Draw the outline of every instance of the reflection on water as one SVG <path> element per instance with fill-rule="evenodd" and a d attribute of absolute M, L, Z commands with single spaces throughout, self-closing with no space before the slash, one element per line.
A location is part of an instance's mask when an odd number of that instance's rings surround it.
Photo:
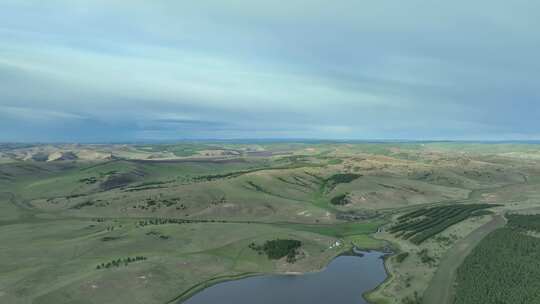
<path fill-rule="evenodd" d="M 301 275 L 272 275 L 249 278 L 217 284 L 202 291 L 183 303 L 188 304 L 277 304 L 281 303 L 302 304 L 326 304 L 330 303 L 349 304 L 358 304 L 367 303 L 362 297 L 363 293 L 374 288 L 384 281 L 386 276 L 381 253 L 377 252 L 363 252 L 363 256 L 340 256 L 333 260 L 323 272 Z"/>

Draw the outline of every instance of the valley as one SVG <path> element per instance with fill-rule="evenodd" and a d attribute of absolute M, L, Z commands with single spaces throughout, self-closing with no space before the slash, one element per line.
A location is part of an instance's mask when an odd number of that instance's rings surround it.
<path fill-rule="evenodd" d="M 540 211 L 540 179 L 539 148 L 530 144 L 420 143 L 235 143 L 185 143 L 161 145 L 15 145 L 3 144 L 0 149 L 0 292 L 0 303 L 171 303 L 188 299 L 205 287 L 227 280 L 269 274 L 320 272 L 335 258 L 354 248 L 393 252 L 384 259 L 389 278 L 364 297 L 371 303 L 433 303 L 443 289 L 448 302 L 454 297 L 454 280 L 463 280 L 458 269 L 464 259 L 492 231 L 505 225 L 508 214 Z"/>

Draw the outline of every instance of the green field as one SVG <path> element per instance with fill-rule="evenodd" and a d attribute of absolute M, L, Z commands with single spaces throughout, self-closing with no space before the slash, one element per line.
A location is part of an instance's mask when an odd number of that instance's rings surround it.
<path fill-rule="evenodd" d="M 193 143 L 158 145 L 17 145 L 3 147 L 0 169 L 0 303 L 164 303 L 185 298 L 204 287 L 224 280 L 265 273 L 306 272 L 321 270 L 332 259 L 355 246 L 363 249 L 402 248 L 409 254 L 395 268 L 418 267 L 418 272 L 433 271 L 435 266 L 415 264 L 421 250 L 426 249 L 438 264 L 437 247 L 442 255 L 447 248 L 439 244 L 462 236 L 445 235 L 452 231 L 467 231 L 471 221 L 523 206 L 535 208 L 540 170 L 534 162 L 535 149 L 531 146 L 502 146 L 396 143 L 374 144 L 321 143 L 275 143 L 271 144 Z M 396 275 L 396 283 L 413 284 L 413 289 L 379 289 L 386 292 L 379 303 L 398 303 L 412 292 L 422 293 L 429 282 L 405 280 L 401 282 Z M 374 238 L 374 234 L 383 226 L 394 234 Z M 65 159 L 51 160 L 51 153 L 65 153 Z M 286 240 L 284 246 L 276 245 L 275 240 Z"/>

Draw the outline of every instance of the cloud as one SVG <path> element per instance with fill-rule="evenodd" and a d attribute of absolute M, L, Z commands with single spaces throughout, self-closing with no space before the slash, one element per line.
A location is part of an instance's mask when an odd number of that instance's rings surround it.
<path fill-rule="evenodd" d="M 536 120 L 540 113 L 540 95 L 538 91 L 540 38 L 535 29 L 540 27 L 540 3 L 518 0 L 510 4 L 505 1 L 448 2 L 415 0 L 402 3 L 346 0 L 333 3 L 317 0 L 292 0 L 277 7 L 273 2 L 233 0 L 224 2 L 204 0 L 194 2 L 146 1 L 26 1 L 4 0 L 0 6 L 0 117 L 12 124 L 29 126 L 23 134 L 0 135 L 0 140 L 40 140 L 44 135 L 36 129 L 52 130 L 46 138 L 127 141 L 156 137 L 161 139 L 239 137 L 395 138 L 501 139 L 530 138 L 540 133 Z"/>
<path fill-rule="evenodd" d="M 48 123 L 56 121 L 71 120 L 79 120 L 86 119 L 85 117 L 77 114 L 44 109 L 27 108 L 21 107 L 0 106 L 0 111 L 1 115 L 28 121 L 31 121 L 35 123 Z"/>

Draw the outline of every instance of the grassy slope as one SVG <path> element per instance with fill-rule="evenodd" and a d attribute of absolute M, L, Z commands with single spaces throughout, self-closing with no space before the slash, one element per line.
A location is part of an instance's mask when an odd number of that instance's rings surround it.
<path fill-rule="evenodd" d="M 258 242 L 279 237 L 295 237 L 305 242 L 304 248 L 313 258 L 303 263 L 323 266 L 330 257 L 338 253 L 337 249 L 321 256 L 320 251 L 326 249 L 331 240 L 310 233 L 298 232 L 292 229 L 256 224 L 194 224 L 151 226 L 136 228 L 134 222 L 125 220 L 100 223 L 78 220 L 57 220 L 48 222 L 0 226 L 0 242 L 9 246 L 0 253 L 0 259 L 11 262 L 1 264 L 0 269 L 3 277 L 1 289 L 13 296 L 9 303 L 15 303 L 35 298 L 40 303 L 61 303 L 67 300 L 66 295 L 80 299 L 90 299 L 94 303 L 125 303 L 137 300 L 147 303 L 163 303 L 197 282 L 201 282 L 223 274 L 235 274 L 247 272 L 272 272 L 275 265 L 247 247 L 250 242 Z M 95 270 L 96 265 L 118 258 L 139 255 L 149 257 L 146 261 L 115 269 Z M 156 237 L 155 233 L 170 236 L 165 240 Z M 111 241 L 102 241 L 105 236 L 118 238 Z M 132 291 L 128 293 L 118 293 L 119 288 Z M 111 226 L 117 227 L 112 232 L 105 229 Z"/>
<path fill-rule="evenodd" d="M 297 213 L 306 210 L 316 217 L 326 215 L 309 201 L 312 195 L 290 186 L 285 188 L 278 179 L 269 178 L 262 172 L 212 182 L 190 183 L 190 177 L 247 170 L 268 165 L 266 160 L 255 160 L 222 164 L 198 162 L 190 163 L 142 163 L 127 161 L 115 161 L 103 163 L 75 163 L 63 168 L 53 168 L 53 164 L 40 164 L 30 168 L 1 168 L 6 171 L 16 172 L 14 179 L 2 186 L 6 191 L 1 197 L 0 242 L 7 246 L 0 253 L 0 259 L 8 262 L 0 264 L 2 299 L 12 303 L 24 303 L 32 300 L 38 303 L 125 303 L 137 300 L 147 303 L 164 303 L 196 284 L 222 276 L 278 271 L 280 266 L 248 248 L 248 243 L 283 237 L 301 239 L 307 257 L 290 266 L 287 270 L 308 271 L 322 267 L 343 248 L 327 249 L 343 233 L 367 240 L 366 235 L 373 232 L 375 225 L 370 223 L 358 224 L 354 227 L 306 226 L 299 224 L 267 224 L 273 221 L 288 222 L 295 219 Z M 180 217 L 185 214 L 164 208 L 156 212 L 127 213 L 126 209 L 137 199 L 161 195 L 167 196 L 184 195 L 190 212 L 199 218 L 215 218 L 245 221 L 257 219 L 266 223 L 224 223 L 172 224 L 137 228 L 135 217 Z M 128 182 L 132 185 L 167 182 L 165 189 L 126 192 L 121 189 L 104 190 L 99 186 L 112 175 L 133 174 L 142 176 Z M 145 261 L 133 263 L 126 267 L 102 270 L 94 269 L 98 264 L 120 258 L 141 255 L 149 258 Z M 238 206 L 232 214 L 219 210 L 208 213 L 210 200 L 222 195 Z M 100 199 L 111 203 L 103 207 L 90 206 L 79 209 L 70 208 L 83 201 Z M 248 181 L 256 182 L 270 191 L 266 193 L 244 187 Z M 269 205 L 272 211 L 269 215 L 253 211 L 261 205 Z M 81 179 L 96 177 L 97 183 L 85 184 Z M 295 175 L 303 173 L 294 163 L 291 167 Z M 288 177 L 287 169 L 271 173 Z M 96 217 L 108 219 L 102 222 L 92 221 Z M 118 293 L 118 290 L 132 290 L 128 293 Z M 303 222 L 315 222 L 307 217 Z"/>
<path fill-rule="evenodd" d="M 452 302 L 453 283 L 456 276 L 456 272 L 466 257 L 481 241 L 485 237 L 491 232 L 505 225 L 505 222 L 502 216 L 495 216 L 491 221 L 485 224 L 474 231 L 465 238 L 456 243 L 445 255 L 441 261 L 435 274 L 424 294 L 423 299 L 423 303 L 430 303 L 451 304 Z"/>
<path fill-rule="evenodd" d="M 352 242 L 361 248 L 379 248 L 383 243 L 368 237 L 385 221 L 381 216 L 350 223 L 336 220 L 335 215 L 342 212 L 364 213 L 370 210 L 392 212 L 394 208 L 466 198 L 472 189 L 479 200 L 486 193 L 474 190 L 492 185 L 504 185 L 522 178 L 516 172 L 525 166 L 513 159 L 494 159 L 489 163 L 473 161 L 466 166 L 475 173 L 463 172 L 461 158 L 452 152 L 442 152 L 434 162 L 431 150 L 445 150 L 449 147 L 392 144 L 384 145 L 297 145 L 291 144 L 265 145 L 259 147 L 278 152 L 291 150 L 296 156 L 255 157 L 229 162 L 142 162 L 125 160 L 94 163 L 9 163 L 0 165 L 0 193 L 0 241 L 7 248 L 0 251 L 0 299 L 13 303 L 26 303 L 33 299 L 38 303 L 128 303 L 137 299 L 145 303 L 165 303 L 194 286 L 222 278 L 253 273 L 283 271 L 308 271 L 320 268 Z M 306 257 L 291 265 L 269 261 L 248 248 L 249 242 L 260 242 L 279 237 L 301 239 L 305 244 Z M 170 224 L 137 228 L 137 218 L 155 218 L 225 219 L 229 223 Z M 138 255 L 148 256 L 148 260 L 113 269 L 95 270 L 97 264 L 118 258 Z M 323 180 L 334 174 L 352 171 L 363 174 L 362 178 L 326 190 Z M 110 171 L 131 177 L 126 184 L 106 191 L 100 185 L 108 180 Z M 186 209 L 177 209 L 178 205 L 141 209 L 148 199 L 159 201 L 178 198 Z M 353 193 L 354 204 L 346 206 L 333 206 L 328 203 L 333 196 L 347 192 Z M 239 172 L 231 178 L 222 178 L 209 181 L 193 182 L 194 177 Z M 329 250 L 329 245 L 342 238 L 346 246 Z M 97 178 L 94 184 L 80 183 L 81 178 Z M 95 203 L 78 209 L 72 207 L 88 201 Z M 109 219 L 104 222 L 91 221 L 96 217 Z M 418 179 L 427 172 L 434 172 L 426 179 Z M 143 188 L 139 191 L 125 191 L 133 188 Z M 241 149 L 246 147 L 228 146 L 232 149 Z M 536 172 L 527 172 L 531 179 Z M 364 194 L 369 200 L 359 200 Z M 456 183 L 447 181 L 449 175 Z M 124 293 L 117 290 L 129 290 L 133 292 Z"/>

